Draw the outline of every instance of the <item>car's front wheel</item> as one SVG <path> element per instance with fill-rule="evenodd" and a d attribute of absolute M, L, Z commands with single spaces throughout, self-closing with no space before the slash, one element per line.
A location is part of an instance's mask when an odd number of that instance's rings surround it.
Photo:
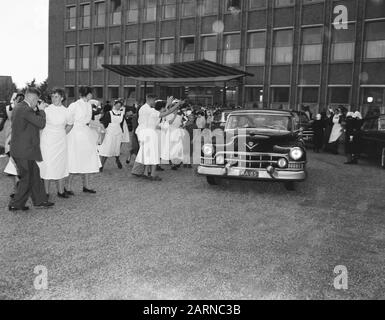
<path fill-rule="evenodd" d="M 385 146 L 382 150 L 381 163 L 382 168 L 385 169 Z"/>
<path fill-rule="evenodd" d="M 211 176 L 207 176 L 206 178 L 209 185 L 218 185 L 218 181 L 217 178 Z"/>
<path fill-rule="evenodd" d="M 290 191 L 294 191 L 296 190 L 296 186 L 295 182 L 291 181 L 289 182 L 285 182 L 284 185 L 286 189 L 286 190 Z"/>

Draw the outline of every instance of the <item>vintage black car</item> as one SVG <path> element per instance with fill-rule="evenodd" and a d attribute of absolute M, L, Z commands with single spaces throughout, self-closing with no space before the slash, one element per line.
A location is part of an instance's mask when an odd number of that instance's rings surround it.
<path fill-rule="evenodd" d="M 365 119 L 362 129 L 362 141 L 363 153 L 367 155 L 372 158 L 379 160 L 381 165 L 385 170 L 385 115 L 378 116 L 372 117 Z"/>
<path fill-rule="evenodd" d="M 209 184 L 213 185 L 218 183 L 220 178 L 229 178 L 283 182 L 288 190 L 295 190 L 295 182 L 304 181 L 307 177 L 306 167 L 307 159 L 305 143 L 302 138 L 302 131 L 299 127 L 294 114 L 288 111 L 262 110 L 243 110 L 231 112 L 227 120 L 222 141 L 220 136 L 214 137 L 212 142 L 204 144 L 202 148 L 201 164 L 198 168 L 198 174 L 206 176 Z"/>

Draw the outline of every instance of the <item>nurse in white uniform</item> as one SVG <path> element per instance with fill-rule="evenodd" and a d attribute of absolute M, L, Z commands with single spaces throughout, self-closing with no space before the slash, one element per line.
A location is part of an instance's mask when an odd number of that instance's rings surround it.
<path fill-rule="evenodd" d="M 182 121 L 183 119 L 181 115 L 177 114 L 176 115 L 173 121 L 171 122 L 170 126 L 170 159 L 172 162 L 172 170 L 176 170 L 180 167 L 184 157 L 183 156 L 183 136 Z"/>
<path fill-rule="evenodd" d="M 69 112 L 67 108 L 62 105 L 65 100 L 65 93 L 63 89 L 54 89 L 52 93 L 52 104 L 45 109 L 46 117 L 46 127 L 42 130 L 40 144 L 43 161 L 39 163 L 41 177 L 44 181 L 45 185 L 46 193 L 49 194 L 50 185 L 51 181 L 56 181 L 59 197 L 67 199 L 69 196 L 64 190 L 64 179 L 69 176 L 68 161 L 67 134 L 72 128 L 68 126 L 69 120 Z"/>
<path fill-rule="evenodd" d="M 136 162 L 145 165 L 144 176 L 148 178 L 148 171 L 151 171 L 151 175 L 150 179 L 154 181 L 160 181 L 161 179 L 156 174 L 156 169 L 160 162 L 159 141 L 159 137 L 157 131 L 160 127 L 160 120 L 165 117 L 175 112 L 183 103 L 180 102 L 173 105 L 173 97 L 168 98 L 165 112 L 160 112 L 154 109 L 156 98 L 153 94 L 146 97 L 146 104 L 142 106 L 139 112 L 139 125 L 136 131 L 140 145 L 140 148 L 137 157 Z"/>
<path fill-rule="evenodd" d="M 92 107 L 89 102 L 92 98 L 92 89 L 89 87 L 81 87 L 79 91 L 80 99 L 69 106 L 69 115 L 70 119 L 69 124 L 74 127 L 68 135 L 68 164 L 70 176 L 68 180 L 68 190 L 66 194 L 73 195 L 72 184 L 73 176 L 78 174 L 82 175 L 83 181 L 83 192 L 93 194 L 97 192 L 89 188 L 89 174 L 98 173 L 101 167 L 100 159 L 97 150 L 97 138 L 93 131 L 89 126 L 92 119 Z"/>
<path fill-rule="evenodd" d="M 102 144 L 99 148 L 99 154 L 101 158 L 102 167 L 101 170 L 102 172 L 108 157 L 115 157 L 118 168 L 122 169 L 123 167 L 120 160 L 121 148 L 123 137 L 123 131 L 122 126 L 125 122 L 124 118 L 125 114 L 123 108 L 122 110 L 123 104 L 120 100 L 116 100 L 112 110 L 107 113 L 101 120 L 106 128 L 106 134 L 104 140 Z"/>

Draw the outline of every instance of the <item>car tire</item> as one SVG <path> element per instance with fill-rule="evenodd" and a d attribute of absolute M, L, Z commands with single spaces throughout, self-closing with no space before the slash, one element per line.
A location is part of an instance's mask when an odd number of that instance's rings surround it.
<path fill-rule="evenodd" d="M 295 182 L 289 181 L 291 182 L 285 182 L 284 185 L 286 190 L 289 191 L 294 191 L 296 190 L 296 186 Z"/>
<path fill-rule="evenodd" d="M 207 176 L 206 178 L 209 185 L 218 185 L 218 182 L 216 178 L 211 176 Z"/>
<path fill-rule="evenodd" d="M 382 149 L 381 164 L 382 168 L 385 169 L 385 148 Z"/>

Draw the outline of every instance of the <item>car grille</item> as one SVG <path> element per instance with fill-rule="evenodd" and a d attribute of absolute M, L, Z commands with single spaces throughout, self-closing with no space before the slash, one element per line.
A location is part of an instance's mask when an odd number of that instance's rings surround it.
<path fill-rule="evenodd" d="M 278 154 L 270 154 L 262 153 L 264 154 L 252 153 L 238 153 L 233 154 L 226 154 L 226 163 L 234 164 L 234 166 L 239 168 L 254 169 L 266 169 L 271 166 L 278 169 L 278 160 L 282 158 L 286 158 L 286 156 Z M 304 170 L 305 166 L 305 162 L 289 162 L 287 169 L 290 170 Z M 215 158 L 209 158 L 201 157 L 201 165 L 211 166 L 216 164 Z"/>
<path fill-rule="evenodd" d="M 238 167 L 244 168 L 261 169 L 265 169 L 269 167 L 269 166 L 278 167 L 278 160 L 283 157 L 282 155 L 278 156 L 278 155 L 256 154 L 247 154 L 243 155 L 239 154 L 238 157 L 234 157 L 228 160 L 233 161 L 238 161 Z"/>

